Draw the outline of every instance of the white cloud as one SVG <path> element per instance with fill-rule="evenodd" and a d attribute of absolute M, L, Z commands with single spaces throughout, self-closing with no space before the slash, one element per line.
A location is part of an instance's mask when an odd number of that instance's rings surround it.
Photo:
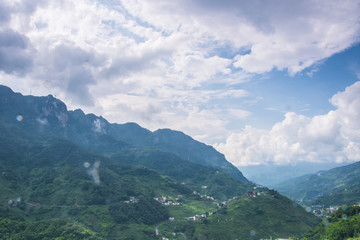
<path fill-rule="evenodd" d="M 60 88 L 54 81 L 62 81 L 70 85 L 83 86 L 83 94 L 87 95 L 86 100 L 90 101 L 94 97 L 91 90 L 93 84 L 105 81 L 123 82 L 133 79 L 138 87 L 155 87 L 166 84 L 171 84 L 187 88 L 198 87 L 209 80 L 239 82 L 243 81 L 230 66 L 240 67 L 246 72 L 262 73 L 274 68 L 287 69 L 293 74 L 298 72 L 320 60 L 348 47 L 357 40 L 359 30 L 358 1 L 333 1 L 324 3 L 317 1 L 277 1 L 269 3 L 268 1 L 193 1 L 162 1 L 124 0 L 112 5 L 94 1 L 48 1 L 37 1 L 29 4 L 25 1 L 7 2 L 0 9 L 10 8 L 13 16 L 4 15 L 4 19 L 12 28 L 29 38 L 36 50 L 33 77 L 51 79 L 56 76 L 47 86 L 51 88 Z M 72 55 L 83 52 L 92 55 L 92 61 L 83 58 L 74 69 L 69 67 L 70 76 L 48 64 L 48 59 L 53 57 L 58 46 L 70 46 L 78 52 L 65 52 L 62 56 L 66 62 Z M 72 74 L 83 76 L 93 80 L 77 84 L 71 83 Z M 216 48 L 223 48 L 226 52 L 236 55 L 233 59 L 217 56 Z M 85 104 L 74 94 L 69 93 L 67 97 L 75 103 Z M 157 83 L 138 79 L 141 75 L 157 78 Z"/>
<path fill-rule="evenodd" d="M 359 1 L 349 0 L 345 1 L 337 0 L 323 2 L 314 0 L 298 1 L 286 1 L 280 0 L 271 2 L 262 0 L 248 1 L 221 1 L 217 0 L 209 1 L 198 0 L 194 1 L 182 1 L 178 0 L 172 1 L 138 1 L 124 1 L 124 4 L 130 12 L 143 20 L 168 32 L 174 32 L 180 28 L 184 32 L 196 36 L 198 43 L 206 43 L 216 46 L 226 43 L 230 44 L 241 52 L 234 58 L 234 66 L 242 68 L 248 72 L 264 73 L 274 68 L 281 69 L 288 69 L 289 73 L 294 74 L 317 62 L 351 46 L 355 42 L 359 40 L 359 32 L 360 26 L 358 13 L 360 9 Z"/>
<path fill-rule="evenodd" d="M 270 130 L 262 130 L 247 126 L 240 132 L 231 134 L 227 139 L 225 143 L 216 145 L 217 149 L 225 154 L 228 160 L 237 166 L 255 165 L 272 163 L 279 164 L 287 164 L 294 163 L 298 161 L 321 162 L 351 162 L 360 160 L 360 117 L 360 81 L 347 88 L 342 92 L 335 94 L 330 101 L 337 109 L 330 111 L 325 115 L 319 115 L 311 118 L 291 112 L 285 113 L 285 119 L 281 122 L 276 123 Z"/>
<path fill-rule="evenodd" d="M 141 91 L 137 91 L 134 88 L 132 92 L 113 94 L 111 96 L 100 98 L 97 105 L 102 106 L 102 111 L 107 114 L 102 115 L 111 122 L 126 122 L 135 119 L 138 124 L 145 126 L 151 130 L 155 130 L 159 128 L 165 128 L 180 129 L 196 139 L 210 144 L 216 142 L 223 141 L 228 131 L 226 128 L 230 118 L 241 119 L 246 119 L 251 113 L 245 110 L 223 108 L 216 104 L 208 104 L 214 99 L 240 99 L 245 97 L 249 94 L 243 90 L 210 90 L 204 91 L 175 89 L 164 86 L 154 89 L 150 95 Z"/>
<path fill-rule="evenodd" d="M 22 44 L 10 47 L 0 41 L 0 50 L 7 59 L 0 61 L 1 82 L 24 94 L 45 95 L 51 93 L 66 102 L 70 109 L 80 108 L 103 116 L 114 122 L 135 121 L 150 129 L 166 127 L 184 131 L 198 139 L 209 143 L 220 140 L 228 134 L 229 122 L 248 118 L 252 113 L 243 106 L 262 98 L 241 89 L 241 84 L 252 79 L 254 73 L 263 73 L 274 69 L 285 69 L 294 74 L 315 63 L 347 48 L 359 40 L 359 0 L 348 0 L 318 1 L 314 0 L 294 1 L 278 0 L 274 1 L 198 0 L 133 0 L 111 1 L 83 0 L 76 1 L 64 0 L 13 1 L 7 0 L 0 3 L 0 34 L 3 38 L 12 37 Z M 355 155 L 354 144 L 347 150 Z M 280 143 L 273 148 L 282 148 Z M 298 145 L 293 145 L 294 152 Z"/>
<path fill-rule="evenodd" d="M 235 118 L 240 119 L 245 119 L 251 115 L 251 112 L 245 110 L 239 109 L 229 109 L 228 111 L 231 116 L 232 114 Z"/>

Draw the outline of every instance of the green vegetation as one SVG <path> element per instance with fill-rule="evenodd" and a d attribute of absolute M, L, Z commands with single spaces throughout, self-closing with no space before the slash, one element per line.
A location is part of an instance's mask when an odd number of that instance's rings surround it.
<path fill-rule="evenodd" d="M 50 239 L 61 240 L 66 240 L 70 239 L 77 240 L 99 240 L 104 238 L 99 237 L 96 233 L 92 231 L 79 222 L 73 221 L 66 219 L 57 219 L 37 221 L 20 221 L 0 218 L 0 239 L 13 240 L 19 240 L 23 239 L 32 240 L 46 240 Z"/>
<path fill-rule="evenodd" d="M 147 198 L 135 199 L 135 198 L 131 200 L 133 201 L 112 203 L 109 208 L 110 214 L 117 223 L 143 223 L 149 225 L 155 224 L 168 219 L 169 215 L 168 210 L 158 202 L 151 198 Z"/>
<path fill-rule="evenodd" d="M 167 219 L 169 215 L 168 209 L 152 198 L 156 196 L 167 195 L 172 196 L 183 195 L 185 200 L 188 196 L 184 192 L 193 193 L 189 189 L 173 180 L 143 167 L 124 165 L 107 158 L 89 153 L 79 148 L 71 142 L 57 138 L 29 138 L 16 128 L 12 129 L 0 125 L 0 166 L 1 170 L 0 181 L 1 194 L 0 215 L 8 220 L 17 220 L 26 228 L 35 222 L 46 219 L 54 221 L 59 218 L 65 218 L 82 224 L 98 234 L 97 236 L 107 238 L 124 227 L 124 222 L 120 221 L 122 212 L 117 206 L 126 204 L 128 212 L 126 225 L 131 225 L 137 229 L 136 235 L 144 232 L 144 236 L 149 235 L 149 229 L 145 225 L 152 225 Z M 136 203 L 124 203 L 132 197 L 140 200 Z"/>
<path fill-rule="evenodd" d="M 183 220 L 189 217 L 196 216 L 194 215 L 199 215 L 216 211 L 218 208 L 215 202 L 211 201 L 209 201 L 203 200 L 205 201 L 193 200 L 189 199 L 189 200 L 178 206 L 170 206 L 168 207 L 169 211 L 171 217 L 173 217 L 178 220 Z"/>
<path fill-rule="evenodd" d="M 308 213 L 301 207 L 274 191 L 269 190 L 266 195 L 255 197 L 245 197 L 231 201 L 228 205 L 222 208 L 204 222 L 198 224 L 195 235 L 200 239 L 244 239 L 277 238 L 300 237 L 314 227 L 320 221 L 315 217 Z"/>
<path fill-rule="evenodd" d="M 183 239 L 184 235 L 189 239 L 214 239 L 218 240 L 227 239 L 249 239 L 274 238 L 298 238 L 304 235 L 318 224 L 320 220 L 311 214 L 306 212 L 303 208 L 275 191 L 263 188 L 255 194 L 251 193 L 243 197 L 230 200 L 219 208 L 214 212 L 206 212 L 206 217 L 200 216 L 195 220 L 185 220 L 182 218 L 160 224 L 159 231 L 163 236 L 170 237 L 176 235 L 177 238 Z"/>
<path fill-rule="evenodd" d="M 329 217 L 325 219 L 322 223 L 317 226 L 315 230 L 306 235 L 307 236 L 302 239 L 307 240 L 323 240 L 327 239 L 332 240 L 355 239 L 360 239 L 360 206 L 355 206 L 345 207 L 340 208 Z"/>
<path fill-rule="evenodd" d="M 213 169 L 199 165 L 199 176 L 195 177 L 188 177 L 186 185 L 144 167 L 127 165 L 111 159 L 85 151 L 69 141 L 60 138 L 31 136 L 19 128 L 10 125 L 0 125 L 0 188 L 1 192 L 0 213 L 5 222 L 9 221 L 16 225 L 22 226 L 22 230 L 17 231 L 17 235 L 10 229 L 3 230 L 2 235 L 6 240 L 10 235 L 14 239 L 52 239 L 48 233 L 59 221 L 62 225 L 63 236 L 55 231 L 56 236 L 71 239 L 70 235 L 86 239 L 157 239 L 155 232 L 155 225 L 167 220 L 169 216 L 179 219 L 209 212 L 214 212 L 217 208 L 215 200 L 207 194 L 209 190 L 192 181 L 204 179 L 210 179 L 207 184 L 218 179 L 220 185 L 226 179 L 236 184 L 238 180 L 234 180 L 226 174 Z M 180 204 L 165 206 L 153 198 L 162 198 L 163 196 Z M 46 223 L 42 231 L 34 232 L 32 238 L 29 231 L 33 225 Z M 196 171 L 192 170 L 190 176 L 196 176 Z M 70 228 L 74 222 L 78 228 Z M 195 229 L 195 225 L 191 223 L 191 229 Z M 196 195 L 193 190 L 200 190 Z"/>
<path fill-rule="evenodd" d="M 323 205 L 327 207 L 330 206 L 339 206 L 348 204 L 348 205 L 356 203 L 360 200 L 360 184 L 355 183 L 354 185 L 342 190 L 331 193 L 328 195 L 322 196 L 316 199 L 314 202 L 315 205 Z"/>
<path fill-rule="evenodd" d="M 224 155 L 218 152 L 212 147 L 204 144 L 195 140 L 181 132 L 168 129 L 160 129 L 154 132 L 152 132 L 134 123 L 127 123 L 125 124 L 111 124 L 109 134 L 116 139 L 130 144 L 137 147 L 152 147 L 164 152 L 170 152 L 185 160 L 206 166 L 210 166 L 230 174 L 234 178 L 243 182 L 249 182 L 236 167 L 226 161 Z"/>
<path fill-rule="evenodd" d="M 153 148 L 142 148 L 135 150 L 126 148 L 111 156 L 111 158 L 119 162 L 126 164 L 138 165 L 147 167 L 156 171 L 163 175 L 170 177 L 182 183 L 189 188 L 178 186 L 178 191 L 181 191 L 185 194 L 188 189 L 190 188 L 196 191 L 213 197 L 221 201 L 226 200 L 235 196 L 240 196 L 249 190 L 254 185 L 248 182 L 241 182 L 233 178 L 228 174 L 213 168 L 186 161 L 176 155 L 160 151 Z"/>

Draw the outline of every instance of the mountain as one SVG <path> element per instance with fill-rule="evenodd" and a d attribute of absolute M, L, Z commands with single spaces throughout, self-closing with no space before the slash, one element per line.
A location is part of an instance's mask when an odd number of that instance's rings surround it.
<path fill-rule="evenodd" d="M 302 240 L 314 240 L 333 239 L 337 239 L 341 240 L 345 239 L 350 240 L 360 239 L 360 206 L 351 206 L 349 207 L 344 207 L 339 209 L 317 226 L 316 229 L 307 234 Z"/>
<path fill-rule="evenodd" d="M 33 134 L 64 137 L 81 146 L 96 152 L 111 154 L 129 145 L 139 147 L 153 147 L 163 151 L 173 153 L 185 160 L 199 164 L 216 168 L 228 173 L 233 177 L 244 182 L 249 182 L 239 170 L 226 160 L 223 154 L 219 153 L 212 147 L 199 142 L 181 132 L 168 129 L 160 129 L 154 132 L 141 127 L 135 123 L 117 124 L 111 124 L 105 119 L 92 114 L 85 115 L 80 109 L 73 111 L 68 111 L 65 104 L 51 95 L 44 97 L 24 96 L 19 93 L 14 93 L 10 88 L 0 85 L 0 120 L 7 122 L 14 122 L 17 116 L 21 123 L 17 124 Z"/>
<path fill-rule="evenodd" d="M 253 184 L 246 182 L 242 182 L 232 177 L 227 173 L 216 169 L 212 167 L 209 167 L 183 160 L 177 155 L 165 152 L 152 148 L 142 148 L 135 150 L 126 148 L 110 156 L 111 158 L 121 163 L 126 164 L 145 166 L 147 168 L 154 170 L 162 175 L 170 177 L 181 183 L 202 194 L 205 194 L 214 197 L 220 201 L 224 201 L 230 198 L 241 195 L 253 187 Z"/>
<path fill-rule="evenodd" d="M 239 169 L 244 175 L 248 179 L 259 184 L 261 184 L 270 188 L 276 188 L 277 185 L 290 179 L 308 174 L 312 174 L 321 171 L 327 170 L 345 165 L 346 164 L 328 163 L 318 163 L 302 162 L 298 162 L 290 165 L 279 165 L 273 164 L 254 166 L 249 166 L 239 167 Z"/>
<path fill-rule="evenodd" d="M 360 180 L 360 161 L 352 164 L 325 171 L 321 171 L 315 174 L 311 174 L 292 179 L 281 183 L 276 186 L 276 189 L 287 196 L 305 205 L 310 205 L 320 201 L 327 202 L 328 205 L 339 205 L 346 203 L 354 203 L 353 200 L 347 202 L 343 202 L 346 194 L 348 200 L 354 198 L 349 195 L 355 195 L 355 201 L 356 203 L 356 196 L 359 196 L 358 187 Z M 327 195 L 332 196 L 338 196 L 338 201 L 336 197 L 331 201 L 320 200 Z M 346 191 L 350 190 L 345 194 L 343 199 L 339 196 Z"/>
<path fill-rule="evenodd" d="M 211 147 L 196 141 L 182 133 L 170 130 L 159 130 L 153 133 L 134 123 L 122 124 L 110 124 L 106 119 L 90 114 L 85 115 L 82 110 L 68 111 L 65 104 L 50 95 L 45 97 L 23 96 L 4 86 L 0 87 L 0 122 L 23 129 L 28 134 L 36 136 L 50 136 L 63 137 L 84 148 L 94 153 L 109 157 L 121 163 L 144 166 L 190 186 L 192 190 L 215 197 L 220 200 L 226 200 L 232 197 L 241 195 L 253 186 L 236 168 L 228 168 L 231 164 L 226 161 L 222 154 L 218 153 Z M 175 141 L 179 145 L 178 149 L 190 148 L 197 160 L 191 161 L 185 160 L 178 155 L 182 155 L 171 152 L 176 150 Z M 217 162 L 213 157 L 214 165 L 208 160 L 202 160 L 201 153 L 207 159 L 214 155 L 222 156 Z M 145 146 L 154 136 L 158 139 L 155 146 L 149 143 L 150 146 Z M 235 175 L 236 179 L 220 169 L 227 169 Z M 166 151 L 169 147 L 173 151 Z M 223 161 L 224 166 L 220 167 Z"/>
<path fill-rule="evenodd" d="M 313 205 L 323 205 L 327 207 L 334 206 L 340 206 L 344 205 L 357 203 L 360 202 L 360 183 L 353 183 L 355 184 L 347 188 L 334 192 L 330 193 L 330 194 L 318 197 L 313 203 L 315 204 Z"/>
<path fill-rule="evenodd" d="M 213 167 L 227 172 L 235 178 L 241 181 L 247 181 L 240 171 L 230 163 L 226 161 L 225 156 L 217 151 L 212 147 L 197 141 L 181 132 L 168 129 L 162 129 L 152 132 L 141 127 L 134 123 L 128 123 L 123 125 L 115 124 L 111 124 L 111 135 L 115 138 L 136 146 L 151 146 L 163 151 L 171 152 L 186 160 L 200 164 Z"/>
<path fill-rule="evenodd" d="M 293 202 L 274 191 L 247 181 L 237 169 L 235 178 L 228 173 L 233 168 L 227 168 L 226 159 L 212 148 L 196 141 L 182 133 L 166 129 L 151 132 L 134 123 L 122 124 L 110 124 L 104 118 L 91 114 L 84 114 L 81 110 L 69 111 L 64 103 L 50 95 L 45 97 L 24 96 L 5 87 L 0 88 L 0 239 L 159 239 L 163 237 L 174 238 L 173 233 L 180 239 L 209 239 L 250 238 L 273 236 L 301 236 L 317 224 L 317 219 Z"/>

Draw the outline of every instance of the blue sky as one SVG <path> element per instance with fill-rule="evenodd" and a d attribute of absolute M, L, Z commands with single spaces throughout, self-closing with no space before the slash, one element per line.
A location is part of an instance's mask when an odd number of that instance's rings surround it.
<path fill-rule="evenodd" d="M 253 81 L 243 87 L 244 89 L 263 98 L 256 110 L 258 113 L 253 115 L 261 117 L 253 119 L 254 122 L 260 122 L 255 126 L 267 128 L 271 127 L 274 123 L 282 120 L 285 112 L 292 111 L 302 114 L 309 117 L 321 114 L 325 114 L 334 108 L 328 100 L 339 91 L 343 91 L 347 87 L 359 80 L 357 74 L 360 67 L 360 44 L 355 44 L 354 46 L 323 60 L 320 64 L 305 70 L 293 76 L 289 76 L 286 71 L 273 71 L 267 74 L 267 78 Z M 309 73 L 315 69 L 316 71 L 309 76 Z"/>
<path fill-rule="evenodd" d="M 212 145 L 224 154 L 230 162 L 237 166 L 276 164 L 285 165 L 299 161 L 318 162 L 351 162 L 360 160 L 360 127 L 356 120 L 360 115 L 360 59 L 360 0 L 303 1 L 287 0 L 257 0 L 251 1 L 225 0 L 105 0 L 60 0 L 5 0 L 0 2 L 0 82 L 23 94 L 42 95 L 52 94 L 66 103 L 69 109 L 82 108 L 85 112 L 103 116 L 111 122 L 136 122 L 149 129 L 168 128 L 182 131 L 198 140 Z"/>

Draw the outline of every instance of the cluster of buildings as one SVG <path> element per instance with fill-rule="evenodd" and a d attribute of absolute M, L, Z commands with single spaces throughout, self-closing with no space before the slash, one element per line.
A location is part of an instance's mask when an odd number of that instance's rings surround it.
<path fill-rule="evenodd" d="M 257 185 L 253 187 L 254 192 L 249 192 L 244 194 L 243 197 L 253 197 L 253 198 L 262 196 L 266 196 L 268 193 L 268 192 L 264 186 L 260 185 Z"/>
<path fill-rule="evenodd" d="M 195 195 L 199 195 L 198 196 L 203 199 L 208 199 L 214 201 L 215 201 L 215 198 L 211 196 L 205 194 L 203 195 L 197 192 L 198 191 L 193 191 L 194 196 Z M 207 188 L 208 187 L 206 186 L 202 186 L 202 189 L 206 189 Z M 206 188 L 203 188 L 205 187 L 206 187 Z"/>
<path fill-rule="evenodd" d="M 131 195 L 129 201 L 125 201 L 125 203 L 138 203 L 139 201 L 140 200 L 132 196 Z"/>
<path fill-rule="evenodd" d="M 154 200 L 155 200 L 159 202 L 163 205 L 168 206 L 177 206 L 181 205 L 181 203 L 177 201 L 181 198 L 182 198 L 182 195 L 179 195 L 175 198 L 162 196 L 154 198 Z"/>
<path fill-rule="evenodd" d="M 244 194 L 243 196 L 246 197 L 253 197 L 253 198 L 267 195 L 267 192 L 263 191 L 261 192 L 257 192 L 253 191 L 255 192 L 249 192 Z"/>
<path fill-rule="evenodd" d="M 339 206 L 330 207 L 328 208 L 324 208 L 324 205 L 312 205 L 310 209 L 315 216 L 322 218 L 329 216 L 334 212 L 340 208 Z M 308 211 L 308 208 L 305 209 Z"/>
<path fill-rule="evenodd" d="M 205 219 L 207 216 L 206 214 L 200 214 L 202 215 L 197 215 L 190 217 L 186 218 L 187 220 L 198 221 Z"/>

